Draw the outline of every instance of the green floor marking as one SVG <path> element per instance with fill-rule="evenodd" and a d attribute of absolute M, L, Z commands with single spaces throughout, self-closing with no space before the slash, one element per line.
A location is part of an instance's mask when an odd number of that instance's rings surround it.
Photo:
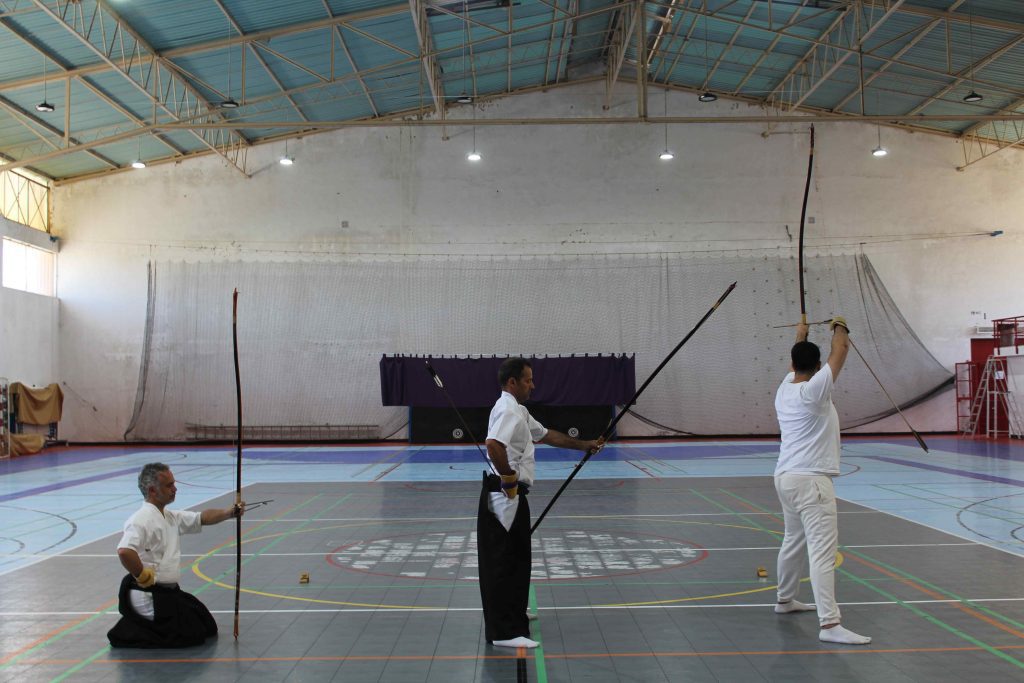
<path fill-rule="evenodd" d="M 936 585 L 915 575 L 870 556 L 858 550 L 843 546 L 839 546 L 844 552 L 872 562 L 904 577 L 917 582 L 924 586 L 971 607 L 976 610 L 1003 621 L 1020 629 L 1024 629 L 1024 624 L 982 605 L 971 601 L 949 590 Z M 738 495 L 728 491 L 720 489 L 724 493 L 747 503 L 762 510 L 767 510 L 753 502 L 745 499 Z"/>
<path fill-rule="evenodd" d="M 537 679 L 538 683 L 547 683 L 547 677 L 540 626 L 541 621 L 538 615 L 538 619 L 533 622 L 533 627 L 531 630 L 531 638 L 535 640 L 539 643 L 538 647 L 534 649 L 534 657 L 537 674 Z M 530 612 L 539 614 L 537 611 L 537 603 L 535 589 L 531 583 L 529 594 L 528 608 Z"/>
<path fill-rule="evenodd" d="M 898 598 L 894 595 L 854 575 L 841 567 L 835 571 L 881 595 L 920 616 L 929 622 L 963 639 L 1024 670 L 1024 663 L 962 631 L 949 624 Z M 932 585 L 908 572 L 891 567 L 865 554 L 841 546 L 844 551 L 853 554 L 891 570 L 920 583 L 932 587 L 936 590 L 949 595 L 953 594 Z M 723 493 L 763 511 L 770 512 L 773 517 L 779 519 L 778 515 L 755 503 L 739 495 L 724 489 L 718 489 Z M 973 607 L 977 606 L 961 599 L 961 601 Z"/>
<path fill-rule="evenodd" d="M 105 613 L 98 613 L 90 618 L 23 653 L 13 660 L 0 667 L 2 669 L 26 655 L 52 643 L 92 621 Z M 50 683 L 59 683 L 108 652 L 112 649 L 107 645 L 88 658 L 77 664 L 60 675 L 52 679 Z M 243 561 L 243 565 L 271 547 L 278 542 L 300 528 L 301 526 L 288 531 L 274 542 Z M 324 494 L 317 494 L 294 508 L 282 512 L 280 516 L 299 510 L 314 502 Z M 262 523 L 249 531 L 250 534 L 277 521 L 279 521 L 275 518 Z M 321 512 L 318 516 L 324 514 L 348 498 L 352 494 L 348 494 L 340 499 L 333 505 Z M 215 584 L 208 583 L 196 590 L 195 595 Z M 200 557 L 190 567 L 199 562 Z M 222 576 L 231 572 L 223 572 Z M 313 518 L 302 525 L 309 523 Z"/>

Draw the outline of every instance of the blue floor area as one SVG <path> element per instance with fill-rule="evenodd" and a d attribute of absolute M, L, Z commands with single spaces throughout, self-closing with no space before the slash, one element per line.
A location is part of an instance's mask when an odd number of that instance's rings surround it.
<path fill-rule="evenodd" d="M 235 463 L 233 448 L 185 447 L 68 448 L 0 463 L 0 575 L 117 533 L 142 500 L 136 486 L 137 471 L 147 462 L 162 461 L 173 467 L 179 490 L 175 508 L 193 507 L 234 492 Z M 953 437 L 929 437 L 930 454 L 920 450 L 911 438 L 844 438 L 842 475 L 835 481 L 839 498 L 1024 557 L 1024 444 L 966 440 Z M 331 482 L 424 482 L 477 480 L 485 466 L 481 453 L 474 447 L 394 444 L 367 446 L 252 447 L 244 449 L 244 484 Z M 589 461 L 576 480 L 605 479 L 771 476 L 777 456 L 777 442 L 769 440 L 723 440 L 719 441 L 615 442 Z M 537 487 L 554 487 L 568 476 L 580 454 L 543 446 L 538 448 Z"/>

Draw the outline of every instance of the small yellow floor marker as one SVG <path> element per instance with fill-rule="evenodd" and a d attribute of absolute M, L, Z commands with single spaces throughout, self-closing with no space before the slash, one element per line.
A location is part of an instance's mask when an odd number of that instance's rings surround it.
<path fill-rule="evenodd" d="M 759 566 L 756 571 L 757 578 L 768 578 L 768 573 L 765 567 Z"/>
<path fill-rule="evenodd" d="M 299 584 L 308 584 L 310 581 L 309 573 L 304 572 L 300 574 Z"/>

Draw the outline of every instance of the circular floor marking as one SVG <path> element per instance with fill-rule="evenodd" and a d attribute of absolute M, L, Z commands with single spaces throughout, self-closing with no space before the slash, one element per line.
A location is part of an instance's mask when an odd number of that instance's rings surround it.
<path fill-rule="evenodd" d="M 532 579 L 536 581 L 605 578 L 678 568 L 706 559 L 709 553 L 695 542 L 650 533 L 616 530 L 597 531 L 549 528 L 534 542 Z M 337 567 L 356 572 L 410 579 L 448 581 L 457 580 L 478 581 L 476 532 L 438 531 L 367 539 L 341 546 L 327 555 L 327 560 Z"/>

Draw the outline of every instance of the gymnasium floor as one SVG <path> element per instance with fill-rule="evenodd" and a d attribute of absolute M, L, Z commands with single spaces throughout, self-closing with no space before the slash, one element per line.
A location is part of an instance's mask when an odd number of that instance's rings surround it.
<path fill-rule="evenodd" d="M 844 438 L 843 475 L 836 481 L 840 504 L 841 565 L 836 576 L 845 625 L 875 639 L 867 648 L 820 644 L 815 614 L 776 616 L 771 610 L 781 520 L 770 477 L 777 451 L 774 441 L 619 442 L 589 463 L 535 534 L 533 602 L 539 614 L 532 633 L 543 645 L 533 652 L 496 649 L 484 644 L 475 565 L 474 519 L 482 461 L 474 448 L 406 445 L 246 448 L 244 464 L 245 499 L 274 501 L 245 516 L 241 637 L 233 640 L 234 524 L 226 523 L 183 538 L 184 586 L 207 603 L 220 624 L 221 637 L 192 650 L 110 650 L 104 636 L 116 619 L 115 594 L 122 572 L 113 552 L 124 521 L 141 503 L 134 479 L 142 463 L 159 460 L 170 464 L 178 481 L 177 507 L 227 506 L 233 498 L 234 460 L 229 448 L 78 448 L 0 463 L 0 680 L 23 681 L 514 681 L 849 681 L 1024 680 L 1024 445 L 930 437 L 931 454 L 923 454 L 910 439 Z M 576 460 L 575 453 L 541 447 L 531 506 L 535 518 Z M 767 567 L 769 579 L 757 579 L 756 567 Z"/>

